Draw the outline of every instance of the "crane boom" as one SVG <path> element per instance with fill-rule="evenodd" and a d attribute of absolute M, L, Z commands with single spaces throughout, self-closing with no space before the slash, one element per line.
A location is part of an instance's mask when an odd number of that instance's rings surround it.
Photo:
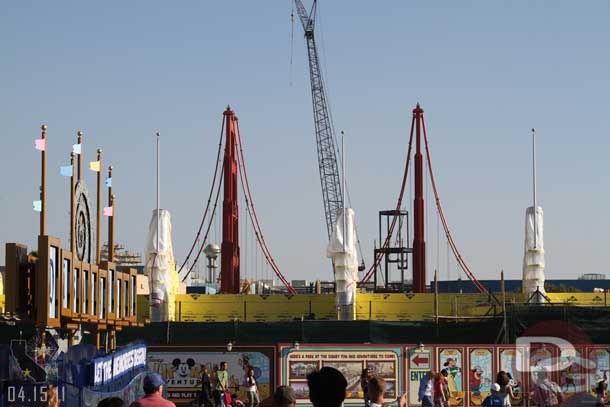
<path fill-rule="evenodd" d="M 314 34 L 316 4 L 315 0 L 310 13 L 308 14 L 301 0 L 294 0 L 302 24 L 305 32 L 305 37 L 307 45 L 310 75 L 314 120 L 319 169 L 328 237 L 330 237 L 335 224 L 338 209 L 343 208 L 343 192 L 341 188 L 335 143 L 334 132 L 330 116 L 324 83 L 322 76 Z"/>

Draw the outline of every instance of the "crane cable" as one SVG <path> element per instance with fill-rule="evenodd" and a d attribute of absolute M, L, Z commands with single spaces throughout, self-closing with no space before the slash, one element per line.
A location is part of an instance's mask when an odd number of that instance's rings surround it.
<path fill-rule="evenodd" d="M 292 287 L 281 272 L 269 250 L 264 237 L 255 209 L 247 174 L 240 133 L 239 121 L 237 121 L 237 128 L 238 152 L 237 157 L 239 173 L 243 192 L 246 200 L 246 204 L 251 222 L 254 228 L 255 234 L 260 247 L 268 263 L 272 268 L 276 275 L 285 286 L 291 294 L 296 294 L 296 290 Z"/>
<path fill-rule="evenodd" d="M 401 187 L 396 206 L 396 212 L 393 217 L 389 230 L 383 244 L 380 248 L 379 254 L 376 257 L 374 262 L 363 278 L 358 284 L 358 287 L 362 287 L 374 274 L 380 262 L 384 255 L 382 250 L 387 248 L 389 244 L 398 218 L 397 214 L 400 210 L 402 206 L 402 202 L 408 177 L 408 172 L 410 164 L 413 137 L 415 121 L 415 117 L 413 115 L 411 125 L 407 156 Z"/>
<path fill-rule="evenodd" d="M 178 274 L 182 271 L 184 267 L 187 263 L 200 237 L 201 233 L 206 217 L 208 213 L 211 200 L 213 192 L 217 177 L 220 160 L 220 156 L 223 136 L 224 130 L 225 118 L 223 114 L 222 124 L 218 146 L 215 169 L 212 184 L 208 198 L 206 207 L 204 212 L 194 241 L 185 259 L 179 269 Z M 206 239 L 204 239 L 204 243 L 207 238 L 207 232 L 206 234 Z"/>

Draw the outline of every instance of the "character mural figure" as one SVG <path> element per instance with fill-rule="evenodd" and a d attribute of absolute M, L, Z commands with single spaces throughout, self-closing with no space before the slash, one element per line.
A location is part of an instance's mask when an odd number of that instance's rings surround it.
<path fill-rule="evenodd" d="M 511 399 L 511 404 L 513 407 L 523 405 L 524 400 L 523 393 L 522 376 L 524 356 L 522 350 L 518 348 L 505 348 L 499 350 L 499 363 L 498 370 L 506 372 L 510 380 L 509 383 L 511 385 L 513 393 L 515 397 Z"/>
<path fill-rule="evenodd" d="M 480 406 L 485 398 L 490 395 L 492 380 L 492 366 L 493 360 L 492 351 L 489 349 L 472 349 L 469 354 L 470 362 L 468 384 L 470 395 L 470 405 L 476 406 Z"/>
<path fill-rule="evenodd" d="M 463 355 L 461 350 L 457 349 L 442 349 L 439 354 L 440 366 L 444 367 L 448 372 L 447 382 L 450 394 L 450 406 L 462 406 L 464 402 L 464 392 L 462 378 L 462 363 Z"/>

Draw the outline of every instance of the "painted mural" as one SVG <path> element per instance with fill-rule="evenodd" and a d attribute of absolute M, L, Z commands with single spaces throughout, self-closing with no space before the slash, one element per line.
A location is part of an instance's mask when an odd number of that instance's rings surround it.
<path fill-rule="evenodd" d="M 590 370 L 589 377 L 589 388 L 588 390 L 592 391 L 595 386 L 601 381 L 605 379 L 605 376 L 610 376 L 610 354 L 607 349 L 600 348 L 589 351 L 589 359 L 592 363 L 591 364 L 592 369 Z"/>
<path fill-rule="evenodd" d="M 250 367 L 254 370 L 260 395 L 262 400 L 269 398 L 271 389 L 271 362 L 269 356 L 262 352 L 231 352 L 209 351 L 170 351 L 166 352 L 150 350 L 148 354 L 148 369 L 159 373 L 166 379 L 168 398 L 178 404 L 185 404 L 190 403 L 198 398 L 201 385 L 201 376 L 203 367 L 206 366 L 212 377 L 214 371 L 218 369 L 221 362 L 226 362 L 229 375 L 229 392 L 238 394 L 242 400 L 247 400 L 244 384 L 247 371 Z"/>
<path fill-rule="evenodd" d="M 290 385 L 295 391 L 298 404 L 310 404 L 306 378 L 307 374 L 312 371 L 327 366 L 337 369 L 346 377 L 347 384 L 345 405 L 362 405 L 363 393 L 360 384 L 360 377 L 363 369 L 367 368 L 372 374 L 383 378 L 386 384 L 385 400 L 390 402 L 395 401 L 402 388 L 401 366 L 399 357 L 400 349 L 380 348 L 373 347 L 367 348 L 344 348 L 314 347 L 296 350 L 291 348 L 284 348 L 282 355 L 282 383 Z"/>
<path fill-rule="evenodd" d="M 493 376 L 493 349 L 485 349 L 469 349 L 469 374 L 468 378 L 470 405 L 477 406 L 481 406 L 485 398 L 490 395 L 491 385 L 495 379 Z"/>
<path fill-rule="evenodd" d="M 447 369 L 448 373 L 448 385 L 450 393 L 450 402 L 451 406 L 460 406 L 464 405 L 464 396 L 465 398 L 463 371 L 463 352 L 461 348 L 439 348 L 439 370 Z"/>
<path fill-rule="evenodd" d="M 573 393 L 586 391 L 586 376 L 583 370 L 587 364 L 582 359 L 580 350 L 575 349 L 561 349 L 560 361 L 559 384 L 564 394 L 569 397 Z"/>
<path fill-rule="evenodd" d="M 515 397 L 511 400 L 511 404 L 513 407 L 518 406 L 522 406 L 524 402 L 524 396 L 523 392 L 524 386 L 523 363 L 524 359 L 523 351 L 518 348 L 498 348 L 499 360 L 499 371 L 503 371 L 507 372 L 510 378 L 510 383 Z"/>

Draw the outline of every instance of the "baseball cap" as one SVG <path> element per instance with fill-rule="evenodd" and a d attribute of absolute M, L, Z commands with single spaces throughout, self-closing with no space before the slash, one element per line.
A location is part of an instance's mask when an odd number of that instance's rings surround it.
<path fill-rule="evenodd" d="M 493 383 L 491 386 L 491 391 L 495 391 L 496 392 L 500 391 L 500 385 L 497 383 Z"/>
<path fill-rule="evenodd" d="M 273 396 L 274 401 L 277 406 L 281 407 L 288 406 L 291 404 L 296 402 L 296 397 L 293 389 L 288 386 L 282 385 L 277 388 Z"/>
<path fill-rule="evenodd" d="M 154 373 L 149 373 L 144 377 L 143 382 L 143 386 L 145 390 L 148 389 L 155 389 L 164 384 L 165 383 L 161 375 L 153 372 Z"/>

